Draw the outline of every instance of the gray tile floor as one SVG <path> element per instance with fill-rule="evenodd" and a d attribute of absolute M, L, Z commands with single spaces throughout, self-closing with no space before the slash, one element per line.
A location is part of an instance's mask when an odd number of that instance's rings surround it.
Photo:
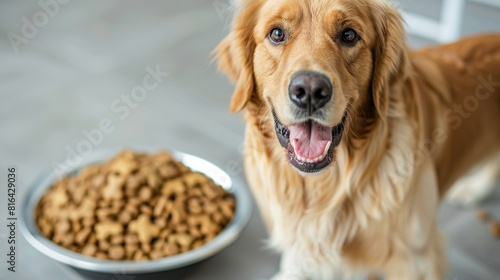
<path fill-rule="evenodd" d="M 85 137 L 82 131 L 95 129 L 103 118 L 110 118 L 115 128 L 113 132 L 104 135 L 102 142 L 92 148 L 96 150 L 114 147 L 141 146 L 164 148 L 173 147 L 205 158 L 226 169 L 243 184 L 244 180 L 240 166 L 233 167 L 233 163 L 240 163 L 244 128 L 239 116 L 226 113 L 232 86 L 210 63 L 209 54 L 226 32 L 225 27 L 230 15 L 224 10 L 227 0 L 203 1 L 198 0 L 172 1 L 69 1 L 58 6 L 45 22 L 38 1 L 9 1 L 0 2 L 0 178 L 5 178 L 6 166 L 17 165 L 20 197 L 24 197 L 29 186 L 41 172 L 64 160 L 68 149 L 74 149 Z M 500 242 L 491 240 L 485 225 L 475 221 L 473 209 L 464 210 L 444 205 L 440 213 L 440 223 L 449 241 L 451 268 L 449 279 L 500 279 Z M 184 272 L 182 279 L 254 279 L 270 277 L 278 268 L 278 256 L 265 249 L 263 243 L 266 233 L 256 210 L 250 222 L 239 240 L 218 255 Z M 4 260 L 0 262 L 0 279 L 89 279 L 45 257 L 33 249 L 19 236 L 19 272 L 13 275 L 6 272 Z M 474 3 L 468 10 L 464 34 L 495 29 L 500 31 L 500 13 Z M 169 73 L 151 91 L 126 114 L 121 96 L 129 95 L 148 73 L 148 67 Z M 500 216 L 500 191 L 483 205 Z M 5 255 L 5 228 L 0 226 L 0 255 Z M 414 47 L 433 43 L 412 36 L 410 41 Z M 37 31 L 27 28 L 24 19 L 33 22 L 33 16 L 38 24 Z M 2 191 L 0 209 L 5 209 L 4 192 Z M 5 211 L 0 210 L 0 220 L 4 221 Z M 417 2 L 405 1 L 410 4 L 417 7 Z M 11 44 L 10 40 L 15 40 L 16 47 Z"/>

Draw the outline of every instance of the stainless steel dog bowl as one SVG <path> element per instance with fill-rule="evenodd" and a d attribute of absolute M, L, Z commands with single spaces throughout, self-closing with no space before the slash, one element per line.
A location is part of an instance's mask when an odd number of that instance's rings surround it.
<path fill-rule="evenodd" d="M 50 258 L 79 270 L 101 273 L 137 274 L 158 272 L 171 270 L 199 262 L 217 253 L 235 241 L 250 218 L 252 209 L 250 195 L 244 186 L 234 185 L 229 175 L 221 169 L 208 161 L 192 155 L 171 151 L 174 157 L 195 171 L 202 172 L 235 196 L 236 202 L 235 216 L 222 232 L 211 241 L 199 248 L 181 254 L 160 259 L 140 262 L 128 261 L 116 261 L 102 260 L 86 256 L 66 249 L 54 243 L 42 235 L 37 226 L 34 217 L 35 207 L 41 197 L 57 178 L 56 174 L 52 171 L 46 173 L 33 185 L 23 203 L 23 211 L 21 229 L 23 235 L 33 247 Z M 79 167 L 75 168 L 68 174 L 75 174 L 83 167 L 93 163 L 103 162 L 116 155 L 119 151 L 100 152 L 86 158 Z"/>

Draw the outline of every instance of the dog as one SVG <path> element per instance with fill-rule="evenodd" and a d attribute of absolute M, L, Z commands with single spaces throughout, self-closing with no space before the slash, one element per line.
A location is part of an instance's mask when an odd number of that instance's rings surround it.
<path fill-rule="evenodd" d="M 360 271 L 383 273 L 388 280 L 444 279 L 448 270 L 444 240 L 437 226 L 436 215 L 440 203 L 450 188 L 448 196 L 457 203 L 472 204 L 491 191 L 500 175 L 500 75 L 500 36 L 492 34 L 468 38 L 455 43 L 414 51 L 407 46 L 403 19 L 395 6 L 384 0 L 237 0 L 235 15 L 230 32 L 215 49 L 219 67 L 236 84 L 230 105 L 231 112 L 242 112 L 246 126 L 244 160 L 246 176 L 270 235 L 268 245 L 282 253 L 279 271 L 272 279 L 328 279 Z"/>

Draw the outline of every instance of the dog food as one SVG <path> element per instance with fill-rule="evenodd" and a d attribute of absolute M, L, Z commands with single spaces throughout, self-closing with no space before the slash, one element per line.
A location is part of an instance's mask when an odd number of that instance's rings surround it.
<path fill-rule="evenodd" d="M 141 261 L 161 258 L 178 254 L 197 248 L 215 238 L 232 219 L 235 211 L 235 198 L 203 174 L 192 171 L 180 162 L 176 162 L 170 154 L 164 151 L 151 155 L 123 151 L 116 157 L 105 163 L 92 165 L 81 170 L 77 175 L 63 178 L 51 186 L 38 203 L 36 210 L 36 222 L 42 234 L 54 242 L 68 249 L 88 256 L 110 260 L 130 260 Z"/>
<path fill-rule="evenodd" d="M 490 234 L 495 238 L 500 238 L 500 222 L 496 221 L 494 221 L 490 223 Z"/>
<path fill-rule="evenodd" d="M 500 222 L 498 221 L 492 220 L 489 224 L 489 228 L 491 236 L 494 238 L 500 238 Z M 476 215 L 477 219 L 481 221 L 487 222 L 491 218 L 489 213 L 484 210 L 480 209 L 481 210 L 477 210 Z"/>
<path fill-rule="evenodd" d="M 477 219 L 481 221 L 487 221 L 489 218 L 489 213 L 484 210 L 480 209 L 478 211 L 477 209 L 476 215 Z"/>

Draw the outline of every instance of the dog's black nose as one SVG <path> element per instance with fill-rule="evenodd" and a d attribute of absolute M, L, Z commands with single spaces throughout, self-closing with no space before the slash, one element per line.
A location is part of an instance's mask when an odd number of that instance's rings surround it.
<path fill-rule="evenodd" d="M 313 112 L 318 109 L 322 108 L 332 97 L 332 87 L 328 78 L 322 74 L 314 72 L 299 72 L 292 76 L 289 86 L 289 96 L 293 103 L 300 108 L 304 109 L 308 109 L 309 112 Z"/>

